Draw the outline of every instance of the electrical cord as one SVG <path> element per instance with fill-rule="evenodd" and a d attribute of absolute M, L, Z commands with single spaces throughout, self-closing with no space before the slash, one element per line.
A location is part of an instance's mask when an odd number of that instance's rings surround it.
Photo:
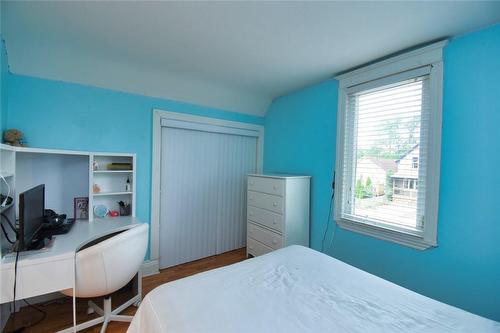
<path fill-rule="evenodd" d="M 327 221 L 327 225 L 322 239 L 321 252 L 324 252 L 324 245 L 329 228 L 331 217 L 331 213 L 334 196 L 333 193 L 330 200 L 328 215 Z"/>
<path fill-rule="evenodd" d="M 14 314 L 16 309 L 15 306 L 16 294 L 17 276 L 17 268 L 19 256 L 19 252 L 17 248 L 16 250 L 16 254 L 14 270 L 14 279 L 13 292 L 12 311 Z"/>
<path fill-rule="evenodd" d="M 16 235 L 16 237 L 18 236 L 18 232 L 17 230 L 8 217 L 8 216 L 3 213 L 0 213 L 1 216 L 6 220 L 9 225 L 11 229 Z"/>
<path fill-rule="evenodd" d="M 7 240 L 10 244 L 14 244 L 16 242 L 11 240 L 4 226 L 0 220 L 0 225 L 1 229 Z M 17 230 L 12 224 L 9 218 L 3 213 L 0 214 L 5 220 L 6 220 L 10 227 L 14 232 L 17 239 Z"/>
<path fill-rule="evenodd" d="M 327 224 L 322 240 L 321 247 L 321 252 L 325 253 L 324 252 L 325 250 L 324 247 L 324 243 L 326 239 L 326 237 L 328 233 L 331 217 L 332 206 L 335 194 L 335 185 L 336 173 L 334 170 L 333 174 L 332 187 L 332 194 L 330 200 L 328 213 Z M 332 244 L 335 233 L 335 229 L 336 225 L 335 223 L 334 228 L 331 240 L 328 249 L 331 249 Z"/>
<path fill-rule="evenodd" d="M 334 229 L 333 229 L 331 238 L 330 243 L 328 247 L 328 251 L 329 249 L 330 251 L 333 244 L 336 233 L 337 225 L 337 223 L 334 223 Z"/>
<path fill-rule="evenodd" d="M 30 303 L 26 300 L 23 300 L 24 304 L 25 302 L 29 307 L 42 314 L 42 317 L 38 320 L 36 322 L 32 323 L 27 326 L 24 326 L 25 329 L 28 328 L 35 326 L 44 320 L 47 316 L 47 312 Z"/>
<path fill-rule="evenodd" d="M 25 326 L 16 329 L 14 332 L 21 332 L 28 328 L 32 327 L 38 324 L 43 321 L 47 317 L 47 313 L 43 310 L 33 305 L 27 301 L 28 300 L 23 299 L 23 302 L 31 308 L 42 314 L 42 317 L 38 320 L 37 321 Z M 15 304 L 16 297 L 17 275 L 17 267 L 19 256 L 19 251 L 16 251 L 16 256 L 14 270 L 14 281 L 13 300 L 11 304 L 12 308 L 13 317 L 12 319 L 15 324 L 16 311 Z"/>
<path fill-rule="evenodd" d="M 9 236 L 5 229 L 4 225 L 0 223 L 0 226 L 4 235 L 9 243 L 12 244 L 16 243 L 14 242 L 16 241 L 12 241 L 9 237 Z"/>
<path fill-rule="evenodd" d="M 7 194 L 4 200 L 0 205 L 1 207 L 5 207 L 7 202 L 8 201 L 11 189 L 10 186 L 6 180 L 1 174 L 0 177 L 3 181 L 7 187 L 8 191 L 7 190 Z"/>

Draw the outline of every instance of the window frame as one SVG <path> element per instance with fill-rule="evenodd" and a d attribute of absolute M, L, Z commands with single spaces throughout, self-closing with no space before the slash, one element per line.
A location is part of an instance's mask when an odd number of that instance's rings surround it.
<path fill-rule="evenodd" d="M 338 98 L 336 156 L 336 186 L 334 206 L 334 217 L 338 225 L 345 229 L 417 249 L 422 250 L 437 246 L 439 198 L 439 185 L 440 173 L 443 80 L 443 49 L 447 43 L 447 39 L 418 49 L 395 56 L 349 72 L 335 77 L 339 81 Z M 346 116 L 346 105 L 348 93 L 354 86 L 369 85 L 376 81 L 382 82 L 387 78 L 427 66 L 432 67 L 429 74 L 430 108 L 429 131 L 427 141 L 427 165 L 425 177 L 425 189 L 426 187 L 424 221 L 417 222 L 424 225 L 421 231 L 403 228 L 393 225 L 373 223 L 359 219 L 354 216 L 343 217 L 342 207 L 344 190 L 343 177 Z"/>
<path fill-rule="evenodd" d="M 418 157 L 413 157 L 412 160 L 412 169 L 418 169 Z"/>

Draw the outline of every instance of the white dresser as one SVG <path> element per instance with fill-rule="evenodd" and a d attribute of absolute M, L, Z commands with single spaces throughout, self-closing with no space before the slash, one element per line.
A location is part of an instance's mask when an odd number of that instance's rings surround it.
<path fill-rule="evenodd" d="M 309 246 L 310 192 L 310 176 L 266 175 L 250 174 L 248 178 L 247 209 L 247 255 L 258 256 L 292 244 Z"/>

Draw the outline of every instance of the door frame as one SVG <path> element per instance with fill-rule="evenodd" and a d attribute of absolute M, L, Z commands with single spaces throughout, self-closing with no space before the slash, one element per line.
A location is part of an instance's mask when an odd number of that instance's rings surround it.
<path fill-rule="evenodd" d="M 160 186 L 161 178 L 161 162 L 162 142 L 161 137 L 162 127 L 162 120 L 169 120 L 193 123 L 193 125 L 211 125 L 220 126 L 228 129 L 227 134 L 234 134 L 234 130 L 254 131 L 257 139 L 257 146 L 256 167 L 257 173 L 261 173 L 263 166 L 264 126 L 260 125 L 236 121 L 232 121 L 220 119 L 168 111 L 157 109 L 153 109 L 153 128 L 152 157 L 151 205 L 150 240 L 150 259 L 156 267 L 159 267 L 159 262 L 160 256 L 159 252 L 160 206 L 161 190 Z"/>

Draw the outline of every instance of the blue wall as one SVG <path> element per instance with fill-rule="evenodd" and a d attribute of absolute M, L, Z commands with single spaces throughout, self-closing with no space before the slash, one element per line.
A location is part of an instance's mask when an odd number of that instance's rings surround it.
<path fill-rule="evenodd" d="M 79 150 L 122 152 L 137 152 L 137 216 L 144 221 L 149 221 L 150 211 L 152 136 L 152 108 L 158 108 L 169 111 L 186 113 L 230 120 L 263 124 L 263 118 L 235 113 L 178 102 L 153 98 L 80 85 L 9 74 L 8 81 L 8 94 L 7 127 L 20 129 L 24 132 L 29 146 Z"/>
<path fill-rule="evenodd" d="M 456 38 L 446 47 L 444 57 L 445 65 L 442 146 L 442 159 L 439 228 L 439 247 L 423 252 L 336 228 L 333 249 L 327 249 L 326 252 L 348 263 L 425 295 L 493 319 L 500 320 L 500 215 L 498 210 L 500 181 L 500 86 L 500 24 L 487 29 Z M 285 172 L 313 175 L 311 242 L 313 248 L 319 249 L 327 223 L 331 180 L 334 167 L 337 99 L 337 83 L 332 80 L 275 100 L 269 109 L 265 123 L 266 133 L 264 167 L 266 172 Z M 327 248 L 333 228 L 331 224 L 326 243 Z"/>
<path fill-rule="evenodd" d="M 311 205 L 311 241 L 312 247 L 319 250 L 321 241 L 328 216 L 329 200 L 332 194 L 331 187 L 334 165 L 336 127 L 337 81 L 331 80 L 308 88 L 287 96 L 279 98 L 273 102 L 266 116 L 265 127 L 264 168 L 266 172 L 279 172 L 312 175 L 311 194 L 312 198 Z"/>
<path fill-rule="evenodd" d="M 0 34 L 0 133 L 2 133 L 5 128 L 8 96 L 7 92 L 8 72 L 8 64 L 6 46 L 4 41 Z"/>

